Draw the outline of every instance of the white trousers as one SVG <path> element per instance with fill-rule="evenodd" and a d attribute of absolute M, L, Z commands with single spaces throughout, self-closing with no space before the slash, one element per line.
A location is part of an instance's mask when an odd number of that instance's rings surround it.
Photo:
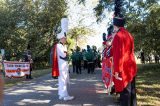
<path fill-rule="evenodd" d="M 68 71 L 61 71 L 60 69 L 61 73 L 60 71 L 60 76 L 58 78 L 58 95 L 62 97 L 69 96 L 68 93 L 67 86 L 69 82 L 69 75 Z"/>

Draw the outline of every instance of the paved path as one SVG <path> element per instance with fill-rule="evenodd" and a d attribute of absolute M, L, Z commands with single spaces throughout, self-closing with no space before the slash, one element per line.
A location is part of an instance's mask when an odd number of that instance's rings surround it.
<path fill-rule="evenodd" d="M 57 79 L 53 79 L 51 78 L 51 74 L 35 79 L 29 80 L 30 81 L 25 81 L 25 83 L 20 84 L 11 88 L 9 88 L 5 89 L 4 106 L 116 106 L 115 102 L 114 104 L 115 99 L 113 96 L 109 96 L 105 93 L 106 91 L 103 84 L 101 80 L 101 71 L 96 69 L 95 74 L 87 74 L 86 70 L 84 70 L 81 72 L 83 73 L 78 75 L 71 72 L 70 76 L 71 82 L 71 84 L 69 86 L 69 94 L 75 96 L 75 99 L 71 101 L 68 101 L 58 100 L 57 92 Z"/>

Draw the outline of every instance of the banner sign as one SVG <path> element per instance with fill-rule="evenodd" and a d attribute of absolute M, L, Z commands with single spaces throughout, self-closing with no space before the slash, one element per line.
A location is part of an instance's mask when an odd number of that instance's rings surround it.
<path fill-rule="evenodd" d="M 28 62 L 20 62 L 8 61 L 4 61 L 3 64 L 4 64 L 5 74 L 6 77 L 13 78 L 11 77 L 18 78 L 23 77 L 23 76 L 31 74 L 30 73 L 30 63 Z"/>

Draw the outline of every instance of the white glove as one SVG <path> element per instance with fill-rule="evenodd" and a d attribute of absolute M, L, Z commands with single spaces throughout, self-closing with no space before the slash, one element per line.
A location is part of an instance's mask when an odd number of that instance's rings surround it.
<path fill-rule="evenodd" d="M 122 82 L 122 78 L 120 76 L 119 78 L 119 73 L 117 72 L 115 72 L 115 77 L 117 80 L 121 80 Z"/>

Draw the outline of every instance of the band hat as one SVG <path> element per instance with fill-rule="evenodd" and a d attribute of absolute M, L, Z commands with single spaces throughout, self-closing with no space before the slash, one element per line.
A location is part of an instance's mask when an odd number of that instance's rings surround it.
<path fill-rule="evenodd" d="M 106 35 L 106 33 L 103 33 L 102 37 L 103 41 L 106 41 L 107 40 Z"/>
<path fill-rule="evenodd" d="M 62 18 L 61 21 L 61 26 L 62 32 L 66 32 L 67 34 L 68 30 L 68 24 L 69 22 L 68 18 Z"/>
<path fill-rule="evenodd" d="M 114 17 L 113 20 L 113 25 L 120 27 L 124 27 L 125 22 L 124 18 L 116 17 Z"/>
<path fill-rule="evenodd" d="M 66 35 L 68 31 L 68 18 L 62 18 L 61 21 L 61 31 L 58 35 L 57 33 L 57 39 L 66 38 Z"/>

